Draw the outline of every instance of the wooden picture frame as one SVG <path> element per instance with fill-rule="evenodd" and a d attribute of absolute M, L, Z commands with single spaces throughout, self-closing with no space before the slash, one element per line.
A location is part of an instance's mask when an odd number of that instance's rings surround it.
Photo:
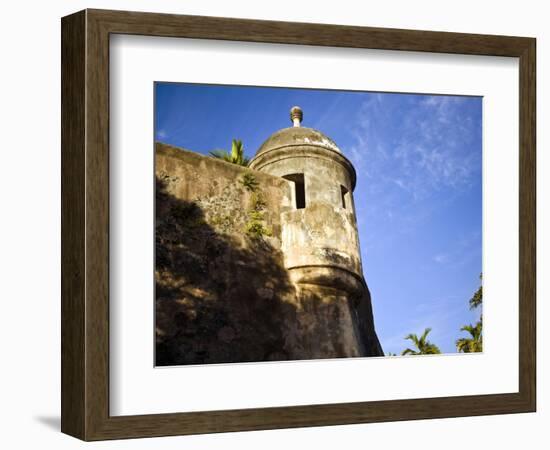
<path fill-rule="evenodd" d="M 63 18 L 62 28 L 62 410 L 61 427 L 63 432 L 84 440 L 129 438 L 390 421 L 526 412 L 536 411 L 536 252 L 536 188 L 535 61 L 536 40 L 532 38 L 297 23 L 100 10 L 85 10 Z M 109 416 L 109 35 L 118 33 L 139 35 L 391 50 L 515 57 L 519 58 L 519 134 L 520 187 L 519 192 L 519 392 L 515 393 L 347 403 L 130 416 Z"/>

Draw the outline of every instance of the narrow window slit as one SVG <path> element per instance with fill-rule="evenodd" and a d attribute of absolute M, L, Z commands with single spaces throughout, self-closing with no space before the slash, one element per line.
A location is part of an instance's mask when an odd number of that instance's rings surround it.
<path fill-rule="evenodd" d="M 294 183 L 294 193 L 295 205 L 296 209 L 302 209 L 306 207 L 305 192 L 304 174 L 290 174 L 282 177 Z"/>
<path fill-rule="evenodd" d="M 350 206 L 349 203 L 349 192 L 345 187 L 341 185 L 340 187 L 341 189 L 341 194 L 342 208 L 346 209 L 347 208 Z"/>

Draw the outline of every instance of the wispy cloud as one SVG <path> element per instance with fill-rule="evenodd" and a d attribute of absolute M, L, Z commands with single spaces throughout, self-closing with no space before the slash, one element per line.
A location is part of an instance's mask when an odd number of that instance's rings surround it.
<path fill-rule="evenodd" d="M 481 127 L 479 101 L 454 96 L 406 95 L 378 94 L 367 94 L 348 126 L 352 141 L 344 150 L 354 164 L 358 174 L 356 194 L 358 215 L 368 226 L 360 225 L 362 245 L 371 249 L 391 244 L 397 234 L 413 235 L 436 214 L 449 205 L 479 182 L 481 175 Z M 387 233 L 380 235 L 380 227 L 386 227 Z M 438 256 L 437 261 L 444 263 L 443 255 Z M 441 254 L 446 253 L 447 249 L 442 249 Z"/>
<path fill-rule="evenodd" d="M 441 253 L 442 254 L 438 254 L 433 257 L 433 261 L 434 261 L 439 264 L 443 264 L 448 262 L 449 260 L 449 254 Z"/>
<path fill-rule="evenodd" d="M 386 187 L 394 187 L 410 194 L 412 198 L 418 200 L 429 196 L 432 192 L 447 188 L 463 188 L 469 186 L 480 169 L 481 153 L 479 148 L 474 148 L 476 135 L 480 132 L 478 121 L 473 120 L 464 108 L 467 100 L 461 97 L 445 96 L 411 96 L 409 106 L 399 109 L 393 107 L 389 94 L 371 94 L 363 103 L 358 113 L 352 130 L 355 140 L 349 151 L 352 160 L 361 171 L 363 175 L 380 180 L 380 174 L 385 174 Z M 389 121 L 399 123 L 391 130 L 386 126 Z"/>

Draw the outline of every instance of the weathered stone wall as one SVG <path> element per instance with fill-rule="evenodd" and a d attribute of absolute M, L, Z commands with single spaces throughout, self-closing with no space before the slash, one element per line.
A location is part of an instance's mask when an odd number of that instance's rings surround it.
<path fill-rule="evenodd" d="M 311 204 L 319 202 L 326 202 L 335 206 L 342 206 L 340 185 L 346 187 L 351 193 L 355 186 L 355 173 L 350 174 L 351 164 L 345 159 L 341 153 L 326 149 L 302 145 L 296 145 L 289 148 L 287 147 L 266 152 L 254 158 L 252 168 L 259 171 L 281 177 L 293 173 L 302 173 L 307 176 L 305 180 L 306 184 L 305 188 L 306 192 L 307 204 Z"/>
<path fill-rule="evenodd" d="M 163 145 L 156 145 L 156 316 L 157 364 L 162 365 L 272 360 L 290 358 L 285 352 L 285 334 L 278 320 L 293 314 L 293 306 L 285 297 L 295 297 L 295 291 L 283 266 L 280 248 L 280 206 L 288 202 L 289 186 L 285 180 L 257 173 L 245 180 L 252 172 L 247 169 L 193 153 Z"/>
<path fill-rule="evenodd" d="M 373 326 L 363 327 L 357 319 L 359 300 L 329 286 L 309 286 L 295 283 L 285 268 L 281 249 L 282 217 L 293 209 L 290 183 L 284 179 L 158 143 L 156 149 L 156 321 L 156 365 L 191 364 L 364 356 L 372 354 L 365 345 L 365 333 L 375 336 Z"/>
<path fill-rule="evenodd" d="M 303 209 L 288 211 L 284 212 L 281 216 L 283 237 L 282 242 L 286 268 L 290 268 L 306 266 L 330 266 L 339 267 L 356 274 L 358 278 L 362 278 L 362 269 L 359 254 L 359 244 L 355 218 L 352 212 L 326 203 L 314 203 Z"/>
<path fill-rule="evenodd" d="M 255 221 L 253 211 L 257 212 L 256 217 L 262 216 L 262 222 L 267 230 L 262 237 L 276 248 L 280 248 L 281 225 L 280 213 L 291 209 L 290 184 L 285 180 L 209 157 L 163 144 L 156 144 L 156 177 L 166 185 L 166 191 L 178 199 L 195 202 L 204 213 L 206 222 L 212 226 L 215 231 L 241 239 L 245 234 L 247 224 Z"/>
<path fill-rule="evenodd" d="M 303 173 L 305 189 L 305 208 L 286 211 L 282 214 L 283 244 L 283 252 L 285 256 L 285 267 L 289 269 L 306 266 L 334 266 L 354 273 L 359 279 L 363 277 L 356 219 L 352 193 L 355 186 L 355 171 L 352 164 L 343 155 L 335 144 L 315 130 L 307 128 L 288 128 L 276 133 L 268 139 L 251 162 L 251 168 L 260 172 L 282 177 Z M 347 191 L 345 203 L 343 199 L 342 187 Z"/>

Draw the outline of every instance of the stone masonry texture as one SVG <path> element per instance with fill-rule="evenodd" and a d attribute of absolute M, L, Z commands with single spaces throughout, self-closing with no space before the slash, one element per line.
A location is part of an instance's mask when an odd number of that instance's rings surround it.
<path fill-rule="evenodd" d="M 155 221 L 155 282 L 156 366 L 354 357 L 383 355 L 374 328 L 370 294 L 362 273 L 357 229 L 352 201 L 344 209 L 340 185 L 352 193 L 355 181 L 354 169 L 330 140 L 325 147 L 296 146 L 294 161 L 280 158 L 282 148 L 271 150 L 267 140 L 248 168 L 159 143 L 155 150 L 156 214 Z M 304 173 L 307 205 L 302 209 L 296 209 L 294 183 L 282 177 L 290 173 Z M 327 177 L 334 181 L 329 189 L 323 180 Z M 308 133 L 301 128 L 301 144 Z"/>

